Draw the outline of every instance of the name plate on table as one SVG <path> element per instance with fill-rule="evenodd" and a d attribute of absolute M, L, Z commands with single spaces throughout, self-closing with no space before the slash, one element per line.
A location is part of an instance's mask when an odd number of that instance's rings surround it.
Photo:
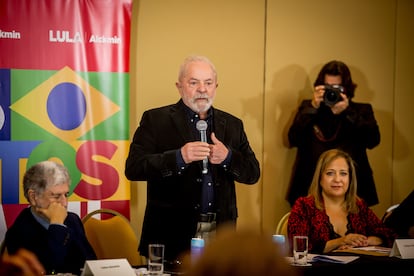
<path fill-rule="evenodd" d="M 90 260 L 86 260 L 81 276 L 112 276 L 116 275 L 129 276 L 136 276 L 135 272 L 132 268 L 126 258 L 122 258 L 120 259 L 112 259 Z"/>
<path fill-rule="evenodd" d="M 413 259 L 414 257 L 414 239 L 396 239 L 391 250 L 390 254 L 391 258 L 393 256 L 398 257 L 404 259 Z"/>

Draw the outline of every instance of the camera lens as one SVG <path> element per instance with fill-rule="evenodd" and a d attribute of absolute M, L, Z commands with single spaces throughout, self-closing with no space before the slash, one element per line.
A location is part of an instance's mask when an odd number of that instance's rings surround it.
<path fill-rule="evenodd" d="M 325 97 L 327 101 L 332 102 L 336 102 L 338 101 L 338 97 L 339 95 L 333 90 L 328 90 L 324 93 L 326 93 L 326 96 Z"/>
<path fill-rule="evenodd" d="M 342 97 L 341 97 L 340 93 L 344 91 L 343 87 L 339 85 L 325 85 L 324 101 L 326 105 L 331 107 L 332 106 L 336 104 L 337 102 L 342 101 Z"/>

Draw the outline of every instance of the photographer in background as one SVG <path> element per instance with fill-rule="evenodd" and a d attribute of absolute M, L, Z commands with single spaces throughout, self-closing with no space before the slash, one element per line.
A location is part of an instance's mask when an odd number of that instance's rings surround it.
<path fill-rule="evenodd" d="M 293 122 L 289 129 L 288 136 L 290 147 L 298 147 L 287 198 L 292 207 L 296 199 L 307 194 L 318 159 L 321 153 L 327 150 L 336 148 L 344 151 L 351 155 L 356 164 L 356 171 L 358 187 L 357 194 L 366 201 L 369 206 L 379 203 L 372 170 L 367 157 L 367 149 L 372 149 L 380 143 L 380 131 L 371 105 L 366 103 L 356 103 L 352 101 L 357 86 L 352 80 L 350 71 L 346 64 L 340 61 L 334 60 L 325 64 L 320 71 L 314 83 L 313 99 L 309 100 L 303 100 L 297 111 Z"/>

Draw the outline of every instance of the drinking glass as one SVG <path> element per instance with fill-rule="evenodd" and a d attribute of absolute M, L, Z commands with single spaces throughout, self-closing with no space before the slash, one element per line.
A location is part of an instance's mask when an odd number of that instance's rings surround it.
<path fill-rule="evenodd" d="M 155 275 L 159 276 L 163 275 L 164 268 L 163 264 L 164 258 L 164 250 L 165 246 L 162 244 L 149 244 L 149 250 L 148 267 L 149 275 Z"/>
<path fill-rule="evenodd" d="M 306 236 L 294 236 L 293 239 L 293 251 L 294 263 L 297 265 L 307 265 L 308 244 L 308 237 Z"/>

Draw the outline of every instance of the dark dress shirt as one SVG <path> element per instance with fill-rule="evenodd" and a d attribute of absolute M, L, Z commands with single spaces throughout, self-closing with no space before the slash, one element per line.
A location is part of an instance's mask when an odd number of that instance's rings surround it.
<path fill-rule="evenodd" d="M 357 194 L 366 201 L 369 206 L 375 205 L 379 202 L 373 176 L 373 172 L 368 160 L 367 149 L 372 149 L 380 143 L 380 133 L 371 104 L 355 103 L 349 100 L 349 105 L 347 109 L 338 115 L 334 115 L 330 109 L 322 103 L 319 109 L 312 108 L 311 100 L 304 100 L 299 107 L 293 122 L 288 133 L 289 142 L 291 147 L 297 147 L 297 152 L 289 189 L 287 195 L 287 199 L 292 207 L 297 198 L 308 194 L 308 189 L 311 183 L 318 159 L 323 152 L 330 149 L 338 148 L 348 153 L 354 159 L 358 186 L 357 187 Z"/>
<path fill-rule="evenodd" d="M 313 196 L 300 197 L 292 207 L 288 222 L 288 229 L 290 244 L 292 244 L 293 235 L 307 235 L 309 239 L 308 243 L 309 252 L 317 254 L 322 254 L 327 241 L 341 237 L 334 230 L 325 211 L 317 209 L 315 205 L 315 201 Z M 352 233 L 356 233 L 368 236 L 379 236 L 383 241 L 382 246 L 388 247 L 392 247 L 393 242 L 396 237 L 396 235 L 390 228 L 386 227 L 376 215 L 363 200 L 358 200 L 357 205 L 359 209 L 359 213 L 350 213 L 348 216 L 347 234 Z"/>
<path fill-rule="evenodd" d="M 147 201 L 139 250 L 142 256 L 148 256 L 148 243 L 160 243 L 165 244 L 165 259 L 170 260 L 175 260 L 190 249 L 191 240 L 196 233 L 197 224 L 202 210 L 201 205 L 203 177 L 202 172 L 202 161 L 189 163 L 183 169 L 177 162 L 177 152 L 186 142 L 199 141 L 200 137 L 195 137 L 193 128 L 190 124 L 184 103 L 180 99 L 178 103 L 150 110 L 144 112 L 140 124 L 134 135 L 126 162 L 125 175 L 129 180 L 142 181 L 147 181 Z M 214 207 L 216 214 L 217 228 L 223 223 L 235 224 L 238 216 L 237 210 L 235 182 L 250 184 L 256 183 L 260 176 L 260 169 L 259 164 L 245 134 L 242 121 L 226 112 L 212 108 L 213 130 L 216 136 L 231 152 L 231 159 L 228 164 L 210 165 L 214 192 Z"/>
<path fill-rule="evenodd" d="M 34 253 L 46 269 L 46 274 L 69 273 L 78 275 L 86 260 L 91 260 L 96 259 L 95 253 L 88 241 L 80 218 L 75 213 L 69 212 L 64 222 L 64 225 L 50 224 L 47 229 L 37 221 L 31 212 L 30 208 L 25 208 L 18 216 L 13 224 L 6 232 L 5 243 L 9 254 L 13 254 L 20 248 L 25 248 Z"/>
<path fill-rule="evenodd" d="M 202 175 L 202 190 L 201 209 L 201 213 L 215 212 L 214 203 L 214 196 L 213 181 L 210 167 L 206 173 Z M 186 109 L 188 116 L 189 123 L 192 129 L 196 141 L 197 140 L 201 140 L 201 134 L 199 130 L 197 130 L 196 125 L 200 119 L 199 115 L 190 109 L 191 108 L 186 107 Z M 213 129 L 212 109 L 208 109 L 207 118 L 203 119 L 207 124 L 206 134 L 207 142 L 211 144 L 211 140 L 210 136 L 211 134 L 211 130 Z M 180 157 L 179 161 L 183 160 L 180 149 L 177 149 L 177 152 Z M 209 168 L 209 163 L 206 164 Z"/>

